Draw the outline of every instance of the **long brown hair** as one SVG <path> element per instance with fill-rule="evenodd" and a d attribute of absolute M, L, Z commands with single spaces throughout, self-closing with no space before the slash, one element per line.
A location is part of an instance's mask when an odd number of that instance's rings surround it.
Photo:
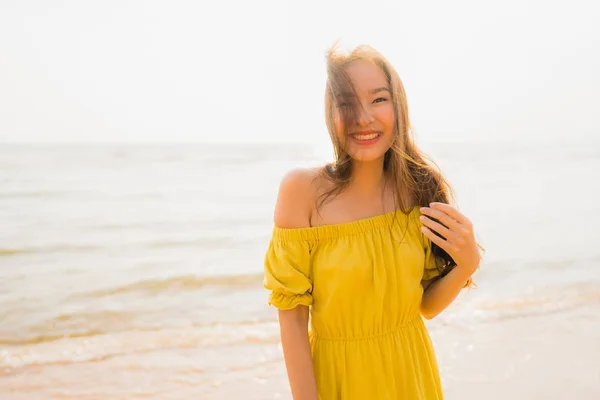
<path fill-rule="evenodd" d="M 352 172 L 352 161 L 336 131 L 335 116 L 337 111 L 343 120 L 346 131 L 356 123 L 357 113 L 356 107 L 341 106 L 349 98 L 357 95 L 345 68 L 354 61 L 361 60 L 371 62 L 382 70 L 386 77 L 391 92 L 395 115 L 395 137 L 390 149 L 384 154 L 384 170 L 394 184 L 394 197 L 396 209 L 408 214 L 413 206 L 428 206 L 432 202 L 449 203 L 454 200 L 454 193 L 451 186 L 432 159 L 427 156 L 416 146 L 411 129 L 405 90 L 398 73 L 384 56 L 370 46 L 360 45 L 347 54 L 342 54 L 335 45 L 326 53 L 327 77 L 325 96 L 325 110 L 326 124 L 334 147 L 335 161 L 324 168 L 320 175 L 332 184 L 319 196 L 317 202 L 317 210 L 328 200 L 342 192 L 349 184 Z M 432 250 L 437 260 L 437 264 L 442 276 L 448 273 L 456 264 L 450 255 L 432 242 Z"/>

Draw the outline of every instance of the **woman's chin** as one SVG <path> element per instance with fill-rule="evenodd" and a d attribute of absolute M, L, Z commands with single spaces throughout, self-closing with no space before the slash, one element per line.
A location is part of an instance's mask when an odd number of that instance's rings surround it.
<path fill-rule="evenodd" d="M 388 149 L 381 149 L 371 148 L 369 149 L 350 149 L 349 154 L 352 160 L 359 162 L 371 162 L 381 160 L 384 156 L 387 150 Z"/>

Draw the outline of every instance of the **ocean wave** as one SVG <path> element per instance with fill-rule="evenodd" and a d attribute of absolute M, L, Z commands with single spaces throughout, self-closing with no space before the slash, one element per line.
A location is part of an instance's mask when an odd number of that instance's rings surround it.
<path fill-rule="evenodd" d="M 0 256 L 9 256 L 31 254 L 39 254 L 62 253 L 70 253 L 83 252 L 96 251 L 104 248 L 100 246 L 86 245 L 56 245 L 54 246 L 26 247 L 22 248 L 0 249 Z"/>
<path fill-rule="evenodd" d="M 75 193 L 71 191 L 64 191 L 36 190 L 33 191 L 26 191 L 4 192 L 0 192 L 0 199 L 13 199 L 36 198 L 60 197 L 63 196 L 70 196 Z"/>
<path fill-rule="evenodd" d="M 166 292 L 174 291 L 179 293 L 183 291 L 191 290 L 195 290 L 205 286 L 239 287 L 253 287 L 261 284 L 263 277 L 262 273 L 258 274 L 245 274 L 225 276 L 200 276 L 192 275 L 176 276 L 159 279 L 152 279 L 144 280 L 112 288 L 105 289 L 76 294 L 74 297 L 102 297 L 120 294 L 139 293 L 144 293 L 150 295 Z"/>
<path fill-rule="evenodd" d="M 33 345 L 67 339 L 82 338 L 87 338 L 107 333 L 108 332 L 102 330 L 92 329 L 93 330 L 58 334 L 51 334 L 32 336 L 20 338 L 14 338 L 8 337 L 4 338 L 0 338 L 0 346 L 18 346 Z"/>
<path fill-rule="evenodd" d="M 550 292 L 544 293 L 540 292 L 533 294 L 500 301 L 488 302 L 482 302 L 474 306 L 475 312 L 481 321 L 497 322 L 521 318 L 535 317 L 548 314 L 554 314 L 566 312 L 582 307 L 600 303 L 600 289 L 596 286 L 585 284 L 576 284 L 563 287 L 559 290 L 555 288 L 555 292 Z"/>
<path fill-rule="evenodd" d="M 194 219 L 159 221 L 130 221 L 123 223 L 105 223 L 102 221 L 98 221 L 84 227 L 87 229 L 94 230 L 106 230 L 110 231 L 114 230 L 133 229 L 172 229 L 181 230 L 185 228 L 187 230 L 197 231 L 197 227 L 201 226 L 203 231 L 205 231 L 227 227 L 251 227 L 269 225 L 269 219 L 261 217 L 246 217 L 238 216 L 234 217 L 226 216 L 203 216 L 202 218 Z"/>
<path fill-rule="evenodd" d="M 182 348 L 189 347 L 189 343 L 183 343 L 179 340 L 172 340 L 170 344 L 164 333 L 158 332 L 143 333 L 131 331 L 132 332 L 122 332 L 92 337 L 79 337 L 63 341 L 41 342 L 33 343 L 29 346 L 21 347 L 7 348 L 0 352 L 0 364 L 5 371 L 28 367 L 37 366 L 44 366 L 62 364 L 71 364 L 97 362 L 120 356 L 171 348 Z"/>
<path fill-rule="evenodd" d="M 0 249 L 0 256 L 11 256 L 21 254 L 25 253 L 24 252 L 24 250 L 18 249 Z"/>
<path fill-rule="evenodd" d="M 242 327 L 228 326 L 218 330 L 216 326 L 203 326 L 199 327 L 189 326 L 181 327 L 177 329 L 169 328 L 113 332 L 89 336 L 68 337 L 63 340 L 53 340 L 25 342 L 15 346 L 0 348 L 0 369 L 7 373 L 19 373 L 20 369 L 35 366 L 44 366 L 62 364 L 72 364 L 98 362 L 112 358 L 161 351 L 188 349 L 204 349 L 210 347 L 219 347 L 262 343 L 267 344 L 274 344 L 279 342 L 279 334 L 275 320 L 263 321 L 245 322 L 251 326 Z"/>
<path fill-rule="evenodd" d="M 0 345 L 9 345 L 13 346 L 26 345 L 32 345 L 65 339 L 94 337 L 99 335 L 129 330 L 151 330 L 156 328 L 137 322 L 140 315 L 138 311 L 92 310 L 86 310 L 67 313 L 56 314 L 36 324 L 30 323 L 19 332 L 14 332 L 9 336 L 0 332 Z"/>
<path fill-rule="evenodd" d="M 183 248 L 210 249 L 210 250 L 230 248 L 255 243 L 262 244 L 264 240 L 262 236 L 249 238 L 237 238 L 232 236 L 208 237 L 191 239 L 171 240 L 167 239 L 158 241 L 149 240 L 136 242 L 105 245 L 83 244 L 53 244 L 15 248 L 0 248 L 0 257 L 5 256 L 12 256 L 34 254 L 80 253 L 103 251 L 108 247 L 117 248 L 130 248 L 153 249 L 159 250 Z M 115 226 L 114 231 L 118 230 Z"/>
<path fill-rule="evenodd" d="M 210 249 L 229 248 L 235 246 L 247 244 L 255 242 L 259 243 L 258 239 L 254 238 L 239 238 L 232 236 L 213 236 L 207 237 L 184 240 L 165 240 L 154 242 L 150 242 L 144 245 L 150 248 L 159 249 L 178 248 L 183 247 L 206 248 Z"/>
<path fill-rule="evenodd" d="M 35 332 L 56 332 L 52 334 L 46 333 L 42 334 L 16 337 L 0 337 L 0 346 L 32 346 L 45 344 L 58 341 L 89 340 L 104 336 L 123 335 L 133 332 L 140 335 L 150 335 L 154 332 L 159 333 L 165 331 L 176 331 L 180 330 L 203 331 L 215 334 L 215 338 L 221 339 L 209 340 L 209 334 L 204 335 L 202 340 L 205 345 L 220 343 L 223 338 L 218 332 L 233 332 L 247 329 L 247 334 L 238 340 L 229 341 L 232 343 L 272 343 L 273 337 L 264 338 L 250 327 L 276 323 L 275 319 L 260 319 L 229 321 L 217 321 L 186 324 L 179 326 L 146 326 L 132 323 L 135 317 L 130 313 L 120 313 L 103 311 L 98 313 L 77 313 L 68 315 L 64 314 L 51 319 L 42 325 L 31 327 L 27 330 Z M 121 320 L 121 325 L 114 322 L 115 317 Z M 108 317 L 114 320 L 109 323 Z"/>

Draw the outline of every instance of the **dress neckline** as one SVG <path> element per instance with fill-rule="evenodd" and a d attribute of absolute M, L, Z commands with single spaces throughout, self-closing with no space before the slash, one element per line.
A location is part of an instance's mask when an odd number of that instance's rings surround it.
<path fill-rule="evenodd" d="M 414 212 L 421 208 L 415 205 L 405 210 L 407 211 L 397 210 L 377 215 L 352 221 L 311 227 L 295 228 L 282 228 L 275 226 L 273 229 L 273 238 L 284 241 L 292 241 L 297 240 L 312 241 L 325 238 L 332 238 L 346 236 L 353 236 L 358 235 L 384 227 L 389 227 L 395 217 L 400 216 L 410 217 L 419 214 Z"/>

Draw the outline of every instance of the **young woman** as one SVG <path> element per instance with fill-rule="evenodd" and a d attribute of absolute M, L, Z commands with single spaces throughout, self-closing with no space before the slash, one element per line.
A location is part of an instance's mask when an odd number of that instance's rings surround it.
<path fill-rule="evenodd" d="M 275 210 L 273 235 L 265 259 L 265 286 L 270 292 L 269 303 L 278 308 L 283 352 L 294 400 L 352 400 L 443 399 L 435 354 L 422 317 L 429 319 L 441 313 L 470 282 L 481 258 L 471 222 L 449 203 L 451 192 L 449 184 L 417 148 L 411 136 L 405 91 L 397 72 L 381 54 L 368 46 L 360 46 L 347 55 L 333 49 L 327 56 L 328 75 L 325 99 L 326 121 L 336 155 L 335 163 L 316 170 L 294 170 L 282 179 Z"/>

